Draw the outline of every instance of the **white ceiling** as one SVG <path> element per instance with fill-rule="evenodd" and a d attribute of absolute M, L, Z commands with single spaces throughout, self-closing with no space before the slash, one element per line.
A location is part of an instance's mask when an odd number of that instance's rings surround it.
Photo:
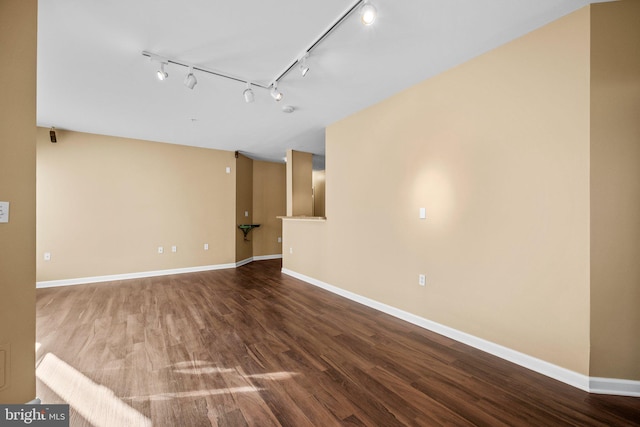
<path fill-rule="evenodd" d="M 379 15 L 373 26 L 363 26 L 355 13 L 314 49 L 308 60 L 311 70 L 304 79 L 296 68 L 277 84 L 285 98 L 277 104 L 264 89 L 255 88 L 256 102 L 246 105 L 242 96 L 245 84 L 195 71 L 198 83 L 193 91 L 182 85 L 187 69 L 170 63 L 166 69 L 170 77 L 162 83 L 155 78 L 156 65 L 141 53 L 147 51 L 266 85 L 285 69 L 342 14 L 353 6 L 357 0 L 255 0 L 233 1 L 188 0 L 39 0 L 37 122 L 39 126 L 243 152 L 252 158 L 281 161 L 288 148 L 315 153 L 321 165 L 324 152 L 324 130 L 327 125 L 386 98 L 395 93 L 546 24 L 593 1 L 585 0 L 373 0 Z M 297 108 L 291 115 L 280 111 L 284 104 Z"/>

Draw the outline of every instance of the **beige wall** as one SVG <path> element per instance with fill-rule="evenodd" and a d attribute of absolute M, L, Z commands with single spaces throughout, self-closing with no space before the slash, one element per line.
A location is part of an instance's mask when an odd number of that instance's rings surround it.
<path fill-rule="evenodd" d="M 254 222 L 262 226 L 251 231 L 253 243 L 253 256 L 259 256 L 278 255 L 282 253 L 282 243 L 277 241 L 282 235 L 282 222 L 276 217 L 286 215 L 286 166 L 283 164 L 253 160 L 253 194 Z"/>
<path fill-rule="evenodd" d="M 114 137 L 58 130 L 58 144 L 49 143 L 48 129 L 38 128 L 37 147 L 37 280 L 44 281 L 233 263 L 235 259 L 235 173 L 233 153 Z M 43 261 L 43 252 L 51 252 L 51 261 Z M 157 246 L 164 246 L 164 254 L 158 254 Z M 171 245 L 177 245 L 177 253 L 171 253 Z M 204 250 L 204 243 L 209 243 L 209 251 Z M 232 167 L 228 175 L 225 167 Z"/>
<path fill-rule="evenodd" d="M 0 357 L 4 373 L 0 378 L 0 403 L 24 403 L 35 398 L 35 235 L 36 195 L 35 171 L 36 153 L 35 147 L 36 129 L 36 57 L 37 35 L 37 0 L 2 0 L 0 5 L 0 201 L 10 201 L 9 223 L 0 223 Z"/>
<path fill-rule="evenodd" d="M 312 154 L 293 150 L 287 150 L 287 216 L 313 216 L 312 179 Z"/>
<path fill-rule="evenodd" d="M 282 235 L 280 220 L 275 218 L 285 213 L 285 165 L 254 161 L 242 155 L 236 159 L 232 152 L 182 146 L 61 130 L 57 130 L 58 144 L 49 143 L 48 129 L 38 128 L 37 139 L 38 175 L 37 188 L 37 281 L 46 281 L 235 263 L 256 256 L 281 254 L 281 245 L 276 239 Z M 251 231 L 246 242 L 237 224 L 262 223 L 261 228 Z M 45 261 L 43 257 L 45 252 L 51 253 L 51 261 Z M 158 246 L 165 247 L 162 255 L 157 253 Z M 177 253 L 170 251 L 173 245 L 177 245 Z M 204 250 L 204 243 L 209 243 L 209 250 Z M 225 173 L 228 166 L 232 173 Z"/>
<path fill-rule="evenodd" d="M 236 219 L 235 240 L 236 257 L 234 261 L 238 262 L 250 259 L 253 255 L 253 234 L 255 230 L 250 232 L 245 241 L 243 232 L 236 226 L 242 224 L 253 224 L 253 160 L 239 154 L 236 160 L 236 211 L 235 215 Z"/>
<path fill-rule="evenodd" d="M 326 175 L 325 171 L 313 171 L 312 175 L 313 183 L 313 215 L 319 217 L 325 217 L 325 180 Z"/>
<path fill-rule="evenodd" d="M 361 295 L 586 375 L 589 371 L 589 220 L 589 97 L 590 15 L 587 7 L 471 61 L 413 87 L 329 127 L 326 134 L 326 223 L 284 221 L 284 267 Z M 427 287 L 418 286 L 418 274 L 426 274 Z M 427 220 L 418 219 L 419 207 L 426 207 Z"/>
<path fill-rule="evenodd" d="M 591 344 L 591 376 L 640 380 L 640 1 L 623 1 L 592 6 L 591 131 Z"/>

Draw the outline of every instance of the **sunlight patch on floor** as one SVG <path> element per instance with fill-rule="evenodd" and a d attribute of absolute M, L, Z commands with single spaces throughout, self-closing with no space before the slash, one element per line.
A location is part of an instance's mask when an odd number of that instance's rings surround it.
<path fill-rule="evenodd" d="M 66 402 L 84 418 L 96 427 L 120 426 L 135 427 L 152 427 L 151 420 L 123 402 L 107 387 L 97 384 L 77 370 L 51 353 L 47 353 L 36 369 L 36 376 L 54 392 Z"/>
<path fill-rule="evenodd" d="M 133 400 L 147 400 L 156 401 L 177 399 L 184 398 L 203 397 L 226 394 L 252 393 L 261 391 L 262 389 L 251 386 L 246 386 L 244 387 L 239 387 L 215 389 L 199 390 L 180 392 L 170 392 L 162 393 L 146 396 L 134 396 L 127 398 Z"/>
<path fill-rule="evenodd" d="M 196 375 L 209 374 L 223 374 L 235 372 L 234 369 L 225 368 L 221 368 L 214 366 L 209 362 L 198 360 L 192 361 L 180 362 L 173 365 L 174 372 L 182 374 L 192 374 Z"/>
<path fill-rule="evenodd" d="M 291 372 L 283 371 L 281 372 L 277 372 L 261 374 L 246 375 L 246 378 L 266 380 L 272 380 L 277 381 L 288 380 L 299 374 L 295 372 Z"/>

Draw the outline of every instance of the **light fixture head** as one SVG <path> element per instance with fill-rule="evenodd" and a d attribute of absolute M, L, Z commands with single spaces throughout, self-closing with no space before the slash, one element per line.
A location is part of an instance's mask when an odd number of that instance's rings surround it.
<path fill-rule="evenodd" d="M 377 10 L 372 4 L 367 1 L 366 0 L 362 7 L 361 14 L 361 22 L 365 25 L 371 25 L 375 22 L 377 15 Z"/>
<path fill-rule="evenodd" d="M 272 85 L 272 89 L 270 94 L 275 101 L 279 101 L 283 99 L 283 95 L 277 88 L 277 82 L 274 82 Z"/>
<path fill-rule="evenodd" d="M 161 62 L 160 64 L 160 68 L 157 72 L 157 76 L 158 80 L 162 81 L 168 78 L 168 73 L 164 70 L 165 62 Z"/>
<path fill-rule="evenodd" d="M 244 98 L 246 103 L 253 103 L 255 98 L 249 82 L 246 83 L 246 88 L 243 93 Z"/>
<path fill-rule="evenodd" d="M 185 76 L 184 84 L 187 88 L 192 89 L 194 88 L 197 83 L 197 79 L 193 73 L 193 67 L 189 67 L 189 71 L 186 77 Z"/>
<path fill-rule="evenodd" d="M 299 67 L 301 74 L 303 77 L 306 76 L 309 70 L 310 69 L 306 63 L 306 60 L 308 56 L 308 54 L 307 54 L 301 58 Z"/>

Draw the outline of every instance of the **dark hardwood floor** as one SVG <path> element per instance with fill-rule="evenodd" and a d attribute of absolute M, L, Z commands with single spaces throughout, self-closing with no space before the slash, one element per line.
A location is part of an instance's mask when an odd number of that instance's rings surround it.
<path fill-rule="evenodd" d="M 335 425 L 372 426 L 418 425 L 489 426 L 640 426 L 640 398 L 592 395 L 281 274 L 279 260 L 256 262 L 236 269 L 37 290 L 37 394 L 46 403 L 71 403 L 72 426 L 153 426 L 331 426 Z"/>

